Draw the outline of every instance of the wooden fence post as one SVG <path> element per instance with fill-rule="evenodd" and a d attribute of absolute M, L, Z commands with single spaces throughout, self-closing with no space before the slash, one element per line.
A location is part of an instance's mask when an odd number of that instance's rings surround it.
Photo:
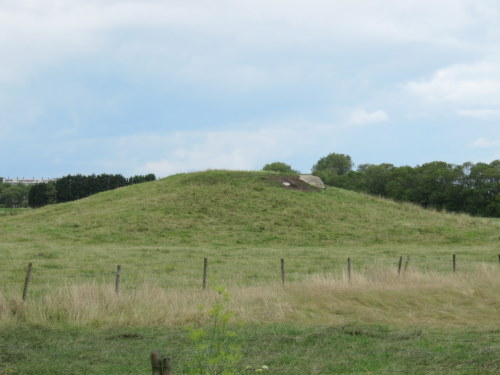
<path fill-rule="evenodd" d="M 403 261 L 403 256 L 400 256 L 399 260 L 398 269 L 398 275 L 400 275 L 402 269 Z"/>
<path fill-rule="evenodd" d="M 30 282 L 32 269 L 32 263 L 29 263 L 28 266 L 25 281 L 22 299 L 25 301 L 27 297 L 28 290 Z"/>
<path fill-rule="evenodd" d="M 161 370 L 160 353 L 157 351 L 155 351 L 151 353 L 151 359 L 152 371 L 152 375 L 161 375 Z"/>
<path fill-rule="evenodd" d="M 286 284 L 285 283 L 285 263 L 284 258 L 281 258 L 281 273 L 282 285 Z"/>
<path fill-rule="evenodd" d="M 173 370 L 172 359 L 169 357 L 164 357 L 162 360 L 162 368 L 165 370 L 164 375 L 173 375 Z"/>
<path fill-rule="evenodd" d="M 203 279 L 203 283 L 202 288 L 203 286 L 203 290 L 205 290 L 207 286 L 207 281 L 208 263 L 208 259 L 206 258 L 204 258 Z"/>
<path fill-rule="evenodd" d="M 452 264 L 453 272 L 456 272 L 456 254 L 453 254 L 452 260 Z"/>
<path fill-rule="evenodd" d="M 351 259 L 352 258 L 348 257 L 347 264 L 347 270 L 348 276 L 348 280 L 351 281 L 351 276 L 352 264 Z"/>
<path fill-rule="evenodd" d="M 121 265 L 117 265 L 116 273 L 115 286 L 115 293 L 118 295 L 120 291 L 120 281 L 121 269 Z"/>
<path fill-rule="evenodd" d="M 163 357 L 162 359 L 159 351 L 155 351 L 151 353 L 151 355 L 152 375 L 173 375 L 172 361 L 170 357 Z"/>
<path fill-rule="evenodd" d="M 403 272 L 406 272 L 408 268 L 410 260 L 410 256 L 408 254 L 404 267 Z"/>
<path fill-rule="evenodd" d="M 498 254 L 498 260 L 500 264 L 500 254 Z"/>

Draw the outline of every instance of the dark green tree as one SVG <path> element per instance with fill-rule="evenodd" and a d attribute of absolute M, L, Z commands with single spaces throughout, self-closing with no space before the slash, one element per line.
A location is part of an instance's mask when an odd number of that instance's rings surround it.
<path fill-rule="evenodd" d="M 56 201 L 59 203 L 71 201 L 75 199 L 72 190 L 72 177 L 73 176 L 70 175 L 59 178 L 56 182 L 55 184 L 56 190 Z"/>
<path fill-rule="evenodd" d="M 144 176 L 135 176 L 128 179 L 120 174 L 110 175 L 112 174 L 103 174 L 97 175 L 93 174 L 87 176 L 79 174 L 75 175 L 68 175 L 58 179 L 55 184 L 55 194 L 57 202 L 66 202 L 79 199 L 101 192 L 114 189 L 132 184 L 150 181 L 154 181 L 157 177 L 153 174 L 149 174 Z"/>
<path fill-rule="evenodd" d="M 29 191 L 28 198 L 28 205 L 33 208 L 41 207 L 48 204 L 47 187 L 47 183 L 41 183 L 32 185 Z"/>
<path fill-rule="evenodd" d="M 379 165 L 366 165 L 362 173 L 366 174 L 365 175 L 365 191 L 371 194 L 387 197 L 387 186 L 391 179 L 391 172 L 394 167 L 392 164 L 384 163 Z"/>
<path fill-rule="evenodd" d="M 51 182 L 35 184 L 31 186 L 29 190 L 28 199 L 28 203 L 29 207 L 35 208 L 44 206 L 50 204 L 56 203 L 56 190 L 54 182 L 50 181 Z"/>

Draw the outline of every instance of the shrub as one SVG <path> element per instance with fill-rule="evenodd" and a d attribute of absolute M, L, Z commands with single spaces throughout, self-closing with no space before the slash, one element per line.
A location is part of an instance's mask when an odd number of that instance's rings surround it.
<path fill-rule="evenodd" d="M 264 171 L 272 171 L 276 172 L 294 174 L 298 174 L 298 171 L 293 170 L 290 165 L 287 164 L 282 162 L 274 162 L 272 163 L 266 164 L 263 168 Z"/>

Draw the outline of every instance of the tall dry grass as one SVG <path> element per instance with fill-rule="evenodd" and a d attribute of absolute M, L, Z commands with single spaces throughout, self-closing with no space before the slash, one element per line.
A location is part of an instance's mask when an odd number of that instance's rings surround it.
<path fill-rule="evenodd" d="M 321 324 L 344 324 L 350 322 L 363 322 L 399 325 L 496 327 L 500 327 L 500 267 L 480 264 L 473 269 L 455 274 L 441 274 L 432 272 L 410 271 L 398 276 L 395 270 L 378 266 L 371 267 L 362 274 L 354 274 L 350 281 L 344 273 L 313 275 L 299 282 L 289 283 L 283 287 L 279 284 L 265 286 L 235 287 L 226 288 L 231 297 L 228 309 L 234 311 L 236 320 L 242 322 L 297 322 Z M 203 322 L 206 317 L 205 311 L 213 302 L 218 293 L 191 288 L 164 289 L 147 282 L 133 290 L 125 290 L 117 297 L 111 284 L 86 283 L 62 286 L 47 294 L 33 297 L 24 304 L 20 299 L 18 289 L 0 293 L 0 324 L 9 325 L 21 323 L 40 324 L 67 324 L 96 326 L 131 325 L 154 326 L 163 325 L 172 326 Z"/>

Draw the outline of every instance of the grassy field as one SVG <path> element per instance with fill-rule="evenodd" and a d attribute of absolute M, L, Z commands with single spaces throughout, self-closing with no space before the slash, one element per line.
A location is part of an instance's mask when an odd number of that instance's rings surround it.
<path fill-rule="evenodd" d="M 236 335 L 232 341 L 243 346 L 242 374 L 250 374 L 256 371 L 245 371 L 246 366 L 256 367 L 265 365 L 269 366 L 269 374 L 481 374 L 498 374 L 499 364 L 498 332 L 483 330 L 432 330 L 412 327 L 404 328 L 393 328 L 381 325 L 353 323 L 340 326 L 311 326 L 284 324 L 252 324 L 236 328 Z M 166 327 L 147 328 L 141 327 L 123 327 L 111 329 L 90 330 L 76 327 L 21 327 L 3 330 L 0 339 L 0 345 L 7 343 L 9 348 L 0 352 L 0 361 L 15 365 L 14 374 L 62 375 L 67 373 L 82 374 L 150 374 L 149 356 L 152 348 L 174 353 L 174 367 L 178 374 L 184 373 L 186 363 L 193 359 L 190 342 L 186 338 L 185 330 Z"/>
<path fill-rule="evenodd" d="M 208 287 L 223 286 L 232 297 L 227 308 L 235 313 L 232 325 L 243 354 L 240 369 L 267 364 L 272 374 L 399 373 L 432 374 L 500 374 L 500 263 L 500 221 L 442 213 L 338 189 L 315 190 L 292 177 L 260 172 L 211 171 L 173 176 L 166 179 L 107 192 L 77 201 L 36 210 L 0 211 L 0 374 L 54 374 L 70 372 L 92 374 L 128 374 L 147 373 L 149 351 L 163 348 L 174 356 L 178 374 L 185 370 L 191 348 L 185 326 L 208 324 L 208 316 L 199 306 L 211 306 L 215 293 L 201 290 L 203 258 L 209 258 Z M 34 264 L 27 302 L 21 300 L 27 262 Z M 122 265 L 120 296 L 114 294 L 115 265 Z M 280 258 L 285 258 L 286 284 L 281 284 Z M 397 268 L 400 255 L 408 265 L 399 276 Z M 352 280 L 347 279 L 346 260 L 352 258 Z M 452 273 L 452 254 L 457 254 L 457 272 Z M 292 188 L 283 187 L 283 180 L 292 184 Z"/>

